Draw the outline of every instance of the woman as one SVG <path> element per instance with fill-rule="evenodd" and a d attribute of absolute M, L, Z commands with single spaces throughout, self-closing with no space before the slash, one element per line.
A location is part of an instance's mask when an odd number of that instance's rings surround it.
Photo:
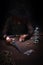
<path fill-rule="evenodd" d="M 30 38 L 33 32 L 33 28 L 31 24 L 32 23 L 26 22 L 28 23 L 25 23 L 19 20 L 18 20 L 17 16 L 16 18 L 12 16 L 11 16 L 7 18 L 4 28 L 3 32 L 4 36 L 5 37 L 9 35 L 18 36 L 19 36 L 19 41 L 24 41 L 26 37 L 27 39 L 27 37 Z M 9 41 L 10 41 L 10 40 L 9 39 Z"/>

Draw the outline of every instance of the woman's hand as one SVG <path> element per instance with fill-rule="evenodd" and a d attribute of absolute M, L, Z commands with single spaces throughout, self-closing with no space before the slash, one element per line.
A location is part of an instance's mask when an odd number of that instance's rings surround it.
<path fill-rule="evenodd" d="M 8 36 L 7 35 L 6 40 L 7 42 L 11 42 L 13 40 Z"/>
<path fill-rule="evenodd" d="M 25 40 L 25 38 L 29 35 L 27 34 L 23 34 L 25 35 L 21 35 L 19 39 L 20 42 Z"/>

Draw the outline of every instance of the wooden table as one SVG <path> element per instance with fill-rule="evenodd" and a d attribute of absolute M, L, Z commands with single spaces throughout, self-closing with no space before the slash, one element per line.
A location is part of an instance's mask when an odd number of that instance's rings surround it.
<path fill-rule="evenodd" d="M 38 44 L 34 44 L 31 40 L 31 39 L 24 42 L 20 42 L 16 41 L 18 45 L 22 52 L 23 53 L 18 52 L 18 51 L 15 47 L 11 45 L 7 45 L 5 41 L 4 40 L 0 40 L 0 52 L 7 51 L 11 52 L 12 54 L 12 58 L 14 58 L 14 62 L 15 61 L 17 65 L 19 64 L 20 65 L 24 65 L 22 64 L 27 65 L 31 64 L 29 65 L 33 65 L 37 64 L 37 65 L 41 64 L 42 65 L 42 62 L 40 60 L 41 57 L 42 58 L 42 53 L 43 49 L 42 51 L 43 47 L 43 36 L 41 34 L 40 37 L 40 42 Z M 22 54 L 26 51 L 32 49 L 34 50 L 30 55 Z M 27 63 L 28 63 L 29 64 L 27 64 Z M 42 59 L 41 59 L 41 60 L 42 60 Z"/>

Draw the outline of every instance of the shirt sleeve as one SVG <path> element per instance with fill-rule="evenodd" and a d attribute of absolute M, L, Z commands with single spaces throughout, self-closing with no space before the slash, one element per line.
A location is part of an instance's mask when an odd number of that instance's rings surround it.
<path fill-rule="evenodd" d="M 7 34 L 7 31 L 9 27 L 10 19 L 12 19 L 8 17 L 5 23 L 2 34 L 5 35 L 3 34 Z"/>

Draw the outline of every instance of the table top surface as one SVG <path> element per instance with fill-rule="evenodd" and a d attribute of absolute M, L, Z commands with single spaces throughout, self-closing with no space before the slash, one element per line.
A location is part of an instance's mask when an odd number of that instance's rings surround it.
<path fill-rule="evenodd" d="M 4 52 L 4 51 L 7 51 L 9 52 L 12 53 L 13 58 L 17 61 L 28 61 L 31 60 L 32 61 L 32 60 L 39 59 L 40 56 L 42 56 L 42 51 L 43 51 L 43 35 L 40 36 L 40 40 L 39 43 L 36 43 L 37 44 L 33 43 L 33 41 L 30 39 L 24 42 L 18 42 L 17 40 L 16 42 L 22 53 L 18 52 L 18 50 L 15 48 L 15 46 L 12 45 L 8 45 L 6 42 L 6 41 L 3 40 L 0 40 L 0 51 Z M 27 54 L 24 53 L 31 53 L 27 55 Z M 31 51 L 32 51 L 32 54 Z M 30 51 L 30 52 L 29 51 Z"/>

